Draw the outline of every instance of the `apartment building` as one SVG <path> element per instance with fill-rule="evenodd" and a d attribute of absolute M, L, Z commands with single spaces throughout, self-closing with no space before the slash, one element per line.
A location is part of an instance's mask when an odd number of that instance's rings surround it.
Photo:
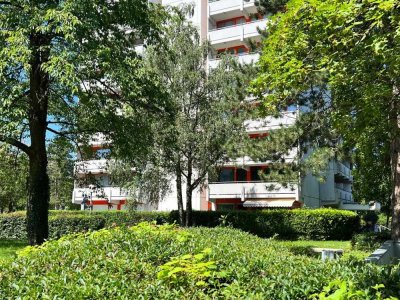
<path fill-rule="evenodd" d="M 354 202 L 352 195 L 352 178 L 350 165 L 346 162 L 330 161 L 326 176 L 326 181 L 322 183 L 316 178 L 310 174 L 287 187 L 275 184 L 273 190 L 264 182 L 260 180 L 259 170 L 267 171 L 269 163 L 265 162 L 254 161 L 249 157 L 245 157 L 233 160 L 221 168 L 218 178 L 209 182 L 193 194 L 193 210 L 257 209 L 262 208 L 282 208 L 315 207 L 329 206 L 355 210 L 377 209 L 377 206 L 359 205 Z M 204 40 L 208 40 L 212 48 L 209 57 L 207 67 L 211 69 L 217 67 L 219 60 L 219 54 L 227 52 L 235 56 L 241 63 L 250 64 L 258 60 L 259 54 L 251 51 L 251 45 L 262 41 L 258 28 L 265 29 L 267 25 L 267 15 L 262 15 L 258 13 L 254 0 L 162 0 L 157 2 L 168 5 L 194 4 L 194 9 L 190 19 L 198 28 L 201 36 Z M 90 177 L 95 180 L 95 184 L 76 186 L 73 193 L 73 202 L 82 205 L 82 209 L 89 207 L 95 210 L 118 210 L 126 208 L 127 193 L 121 188 L 111 186 L 107 168 L 107 159 L 97 159 L 77 163 L 76 172 L 79 177 L 84 179 Z M 264 136 L 270 131 L 283 126 L 289 126 L 295 123 L 298 111 L 286 111 L 280 119 L 251 120 L 246 124 L 249 135 L 255 137 Z M 165 198 L 158 206 L 149 206 L 144 203 L 139 205 L 137 209 L 146 210 L 158 210 L 165 211 L 177 209 L 175 186 L 171 177 L 171 190 Z M 90 144 L 94 151 L 104 151 L 107 147 L 107 142 L 102 135 L 95 136 Z M 290 160 L 296 158 L 298 149 L 293 149 L 285 159 Z"/>

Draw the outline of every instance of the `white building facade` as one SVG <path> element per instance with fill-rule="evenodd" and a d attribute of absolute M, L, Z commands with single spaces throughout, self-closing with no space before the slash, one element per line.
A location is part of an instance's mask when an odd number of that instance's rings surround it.
<path fill-rule="evenodd" d="M 221 169 L 218 178 L 215 182 L 210 182 L 193 193 L 193 210 L 217 210 L 275 208 L 297 208 L 303 206 L 313 208 L 325 206 L 362 210 L 370 209 L 370 207 L 356 204 L 353 200 L 351 166 L 347 163 L 331 161 L 326 174 L 326 181 L 322 183 L 310 174 L 287 187 L 275 183 L 273 191 L 269 187 L 270 183 L 266 183 L 260 180 L 259 171 L 268 171 L 268 162 L 262 162 L 252 161 L 248 156 L 230 162 Z M 254 45 L 262 41 L 258 28 L 265 29 L 267 25 L 267 17 L 259 14 L 254 0 L 163 0 L 154 2 L 160 2 L 164 5 L 194 4 L 194 10 L 190 20 L 198 27 L 202 39 L 209 41 L 212 48 L 208 61 L 208 69 L 215 68 L 219 61 L 218 57 L 220 53 L 229 53 L 237 57 L 240 62 L 248 64 L 256 62 L 259 58 L 259 53 L 251 53 L 250 40 Z M 73 203 L 89 206 L 94 210 L 118 210 L 126 208 L 127 194 L 123 189 L 111 186 L 107 168 L 107 161 L 103 159 L 78 162 L 76 168 L 77 176 L 83 178 L 90 176 L 96 179 L 97 185 L 76 186 L 73 193 Z M 251 137 L 263 137 L 270 131 L 281 126 L 289 126 L 296 121 L 297 112 L 283 112 L 283 117 L 278 119 L 254 120 L 247 123 L 248 132 Z M 137 209 L 168 211 L 177 209 L 177 200 L 174 180 L 171 177 L 171 190 L 157 206 L 139 205 Z M 101 150 L 107 147 L 107 142 L 99 135 L 90 143 L 94 150 Z M 294 149 L 285 160 L 295 159 L 298 150 Z"/>

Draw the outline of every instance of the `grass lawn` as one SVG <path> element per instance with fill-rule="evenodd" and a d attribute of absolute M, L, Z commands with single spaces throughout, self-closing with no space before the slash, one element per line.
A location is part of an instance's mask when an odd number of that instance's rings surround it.
<path fill-rule="evenodd" d="M 313 251 L 313 248 L 338 249 L 342 249 L 344 252 L 344 256 L 355 256 L 362 259 L 367 257 L 371 254 L 369 252 L 353 250 L 351 248 L 351 241 L 325 241 L 303 240 L 292 241 L 278 240 L 272 240 L 272 242 L 277 244 L 288 248 L 290 252 L 296 255 L 305 255 L 318 257 L 322 255 Z"/>
<path fill-rule="evenodd" d="M 28 245 L 26 241 L 6 240 L 0 239 L 0 261 L 11 261 L 16 255 L 16 251 L 21 249 Z"/>

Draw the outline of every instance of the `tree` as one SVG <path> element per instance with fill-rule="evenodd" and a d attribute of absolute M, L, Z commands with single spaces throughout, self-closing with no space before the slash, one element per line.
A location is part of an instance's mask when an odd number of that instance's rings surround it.
<path fill-rule="evenodd" d="M 382 127 L 372 128 L 361 133 L 354 150 L 354 167 L 353 174 L 354 178 L 353 187 L 353 194 L 355 199 L 359 199 L 365 203 L 378 200 L 382 205 L 382 211 L 386 213 L 387 217 L 387 227 L 391 211 L 391 204 L 392 188 L 391 179 L 390 156 L 390 144 L 384 132 L 382 132 Z"/>
<path fill-rule="evenodd" d="M 200 39 L 197 28 L 186 20 L 186 9 L 174 13 L 163 35 L 164 42 L 166 46 L 162 48 L 148 47 L 144 58 L 151 73 L 156 74 L 161 87 L 171 104 L 172 110 L 168 118 L 164 118 L 153 124 L 153 131 L 152 135 L 154 142 L 153 151 L 150 156 L 149 162 L 150 166 L 161 166 L 165 173 L 174 176 L 177 192 L 177 201 L 181 224 L 191 225 L 192 219 L 192 194 L 194 190 L 202 185 L 210 172 L 218 165 L 227 160 L 227 145 L 234 139 L 245 133 L 244 122 L 245 111 L 243 101 L 246 96 L 246 81 L 249 81 L 251 68 L 242 67 L 233 59 L 223 58 L 217 69 L 206 71 L 207 57 L 210 49 L 208 44 Z M 186 200 L 186 211 L 184 212 L 184 193 Z"/>
<path fill-rule="evenodd" d="M 374 150 L 378 148 L 382 140 L 390 145 L 391 186 L 393 214 L 392 221 L 392 235 L 394 239 L 400 239 L 400 99 L 399 95 L 400 49 L 400 11 L 398 2 L 381 0 L 369 1 L 359 0 L 355 1 L 321 0 L 310 1 L 290 0 L 284 13 L 279 13 L 271 19 L 268 36 L 264 43 L 263 53 L 260 62 L 261 72 L 254 84 L 254 90 L 264 102 L 263 108 L 266 114 L 276 113 L 289 105 L 299 105 L 306 116 L 300 124 L 304 132 L 308 131 L 311 145 L 334 147 L 336 154 L 349 152 L 364 138 L 363 133 L 380 129 L 383 136 L 379 139 L 374 139 L 377 135 L 371 135 Z"/>
<path fill-rule="evenodd" d="M 48 146 L 48 169 L 50 188 L 50 203 L 56 207 L 61 208 L 72 206 L 71 201 L 71 193 L 74 187 L 74 163 L 75 161 L 73 156 L 75 152 L 73 143 L 64 137 L 56 137 Z"/>
<path fill-rule="evenodd" d="M 2 143 L 0 146 L 0 213 L 7 211 L 12 212 L 18 209 L 22 209 L 26 206 L 27 188 L 27 176 L 28 163 L 26 155 L 6 144 Z"/>
<path fill-rule="evenodd" d="M 27 210 L 27 231 L 30 244 L 41 244 L 48 236 L 49 180 L 47 170 L 46 131 L 69 138 L 84 138 L 95 132 L 102 132 L 117 145 L 124 141 L 124 132 L 135 132 L 139 134 L 146 131 L 146 123 L 140 121 L 150 118 L 150 114 L 163 110 L 163 104 L 153 97 L 157 92 L 152 79 L 141 71 L 141 61 L 135 51 L 134 46 L 137 41 L 145 38 L 148 43 L 155 41 L 159 31 L 159 21 L 165 15 L 161 9 L 145 0 L 69 0 L 61 1 L 39 0 L 12 0 L 0 1 L 0 140 L 18 148 L 29 156 L 29 196 Z M 129 117 L 122 112 L 129 111 Z"/>

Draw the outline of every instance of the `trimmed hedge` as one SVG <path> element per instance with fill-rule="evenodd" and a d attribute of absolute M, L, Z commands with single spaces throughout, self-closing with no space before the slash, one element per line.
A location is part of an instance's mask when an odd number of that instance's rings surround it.
<path fill-rule="evenodd" d="M 218 211 L 213 212 L 203 211 L 196 211 L 193 215 L 193 222 L 195 226 L 215 227 L 224 222 L 231 226 L 254 234 L 261 237 L 270 237 L 276 235 L 280 238 L 289 239 L 339 240 L 350 240 L 353 234 L 359 231 L 360 225 L 360 219 L 354 212 L 331 209 L 297 209 L 295 210 L 275 210 L 253 211 L 228 211 L 224 212 Z M 171 213 L 174 220 L 178 219 L 177 211 Z"/>
<path fill-rule="evenodd" d="M 222 212 L 198 211 L 193 211 L 193 222 L 195 226 L 215 227 L 222 225 L 227 225 L 263 237 L 270 237 L 276 235 L 280 238 L 289 239 L 339 240 L 349 240 L 354 233 L 358 232 L 360 225 L 359 217 L 355 213 L 347 211 L 330 209 L 300 209 L 296 210 L 237 211 Z M 92 231 L 115 226 L 131 226 L 143 221 L 154 222 L 160 224 L 178 222 L 178 215 L 177 211 L 169 212 L 129 212 L 125 211 L 115 212 L 97 212 L 51 211 L 49 219 L 49 237 L 54 239 L 69 233 Z M 24 211 L 15 213 L 0 215 L 0 238 L 7 239 L 26 239 L 26 220 Z"/>
<path fill-rule="evenodd" d="M 330 295 L 340 288 L 339 294 L 343 296 L 343 283 L 352 290 L 353 295 L 350 299 L 382 299 L 392 296 L 400 297 L 399 283 L 400 279 L 399 266 L 384 267 L 353 260 L 324 261 L 301 255 L 294 255 L 285 247 L 280 246 L 268 239 L 262 239 L 239 230 L 228 228 L 206 228 L 202 227 L 182 229 L 170 225 L 156 226 L 143 223 L 133 228 L 120 227 L 84 234 L 68 235 L 58 240 L 48 242 L 41 246 L 25 248 L 12 263 L 0 265 L 0 299 L 199 299 L 319 299 L 310 295 L 327 290 L 326 286 L 335 280 L 339 286 L 330 285 Z M 381 298 L 376 297 L 377 291 L 372 287 L 383 283 Z"/>

